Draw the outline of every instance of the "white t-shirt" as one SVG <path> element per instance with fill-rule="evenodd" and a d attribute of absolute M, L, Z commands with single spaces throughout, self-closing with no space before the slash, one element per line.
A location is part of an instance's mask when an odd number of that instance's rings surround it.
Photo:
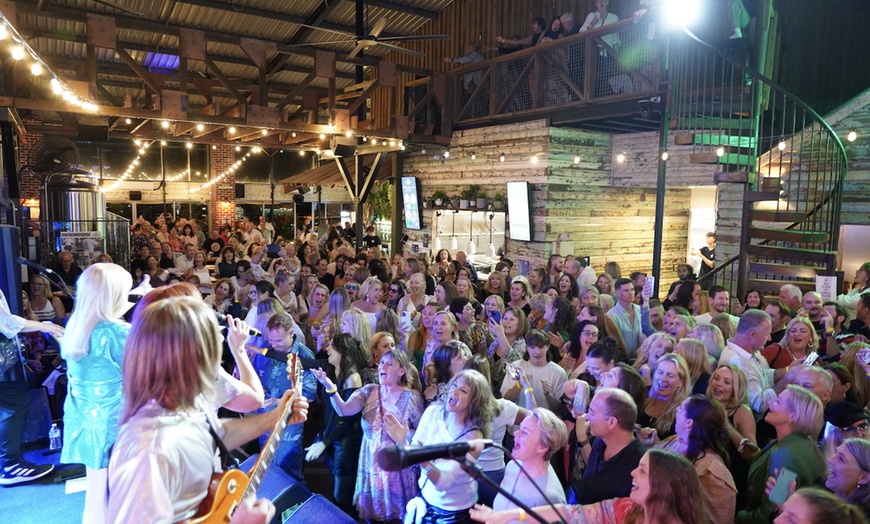
<path fill-rule="evenodd" d="M 514 425 L 519 409 L 518 405 L 505 399 L 499 398 L 497 401 L 501 412 L 495 417 L 491 423 L 491 440 L 495 443 L 502 445 L 508 426 Z M 504 452 L 494 447 L 483 449 L 478 461 L 484 472 L 495 471 L 505 467 Z"/>
<path fill-rule="evenodd" d="M 531 364 L 530 361 L 520 360 L 513 364 L 524 371 L 530 385 L 534 390 L 534 396 L 539 407 L 549 407 L 541 383 L 545 380 L 549 382 L 552 391 L 555 397 L 559 396 L 567 377 L 565 370 L 557 364 L 549 361 L 545 366 L 537 367 Z M 500 390 L 503 395 L 512 388 L 516 387 L 517 381 L 508 373 L 505 377 Z M 516 401 L 519 406 L 528 409 L 525 396 L 521 394 Z"/>
<path fill-rule="evenodd" d="M 421 476 L 418 482 L 421 489 L 421 494 L 428 503 L 444 510 L 455 511 L 467 509 L 473 506 L 477 502 L 478 482 L 464 472 L 457 461 L 450 459 L 436 459 L 430 463 L 441 471 L 440 488 L 435 486 L 434 482 L 429 480 L 425 472 L 421 472 Z M 450 435 L 446 428 L 444 404 L 435 403 L 424 411 L 413 439 L 413 445 L 427 445 L 442 444 L 471 439 L 470 435 L 456 436 Z M 469 454 L 466 458 L 475 461 Z"/>

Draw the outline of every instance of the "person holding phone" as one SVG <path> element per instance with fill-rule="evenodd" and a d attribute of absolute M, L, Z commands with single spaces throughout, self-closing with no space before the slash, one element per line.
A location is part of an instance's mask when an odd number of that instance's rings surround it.
<path fill-rule="evenodd" d="M 497 310 L 493 312 L 488 322 L 488 327 L 495 339 L 489 346 L 487 353 L 487 358 L 490 364 L 491 384 L 495 398 L 501 398 L 501 388 L 506 372 L 507 366 L 522 359 L 526 352 L 525 336 L 528 330 L 525 313 L 519 308 L 508 308 L 502 317 Z"/>
<path fill-rule="evenodd" d="M 771 513 L 776 509 L 775 503 L 766 492 L 766 486 L 769 475 L 778 475 L 783 469 L 793 472 L 797 488 L 821 484 L 826 470 L 825 460 L 815 443 L 813 436 L 820 434 L 823 422 L 823 408 L 821 400 L 812 392 L 797 386 L 790 385 L 769 403 L 769 411 L 765 417 L 766 421 L 774 427 L 777 437 L 750 465 L 748 480 L 748 499 L 745 508 L 738 512 L 735 520 L 736 524 L 767 524 Z"/>

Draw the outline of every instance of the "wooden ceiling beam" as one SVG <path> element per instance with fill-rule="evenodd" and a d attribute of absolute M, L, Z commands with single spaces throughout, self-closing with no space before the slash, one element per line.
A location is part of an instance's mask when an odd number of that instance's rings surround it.
<path fill-rule="evenodd" d="M 149 32 L 177 37 L 181 29 L 193 29 L 203 31 L 209 41 L 238 45 L 241 45 L 241 38 L 257 38 L 253 35 L 245 35 L 216 31 L 195 27 L 188 27 L 125 15 L 113 15 L 117 27 L 136 31 Z M 47 11 L 43 12 L 37 11 L 34 4 L 20 0 L 6 0 L 14 6 L 19 14 L 85 23 L 87 14 L 104 14 L 87 10 L 51 4 Z M 320 48 L 315 46 L 299 47 L 293 47 L 278 41 L 259 38 L 264 42 L 276 44 L 278 52 L 302 56 L 313 57 L 317 51 L 335 53 L 335 50 Z M 337 61 L 355 65 L 378 68 L 380 60 L 374 57 L 358 57 L 349 60 L 342 54 Z M 396 69 L 400 72 L 426 76 L 433 74 L 432 70 L 419 67 L 398 64 Z"/>
<path fill-rule="evenodd" d="M 402 4 L 389 0 L 367 0 L 367 2 L 370 6 L 382 8 L 398 12 L 400 12 L 426 18 L 430 20 L 437 20 L 440 14 L 438 11 L 414 6 Z"/>

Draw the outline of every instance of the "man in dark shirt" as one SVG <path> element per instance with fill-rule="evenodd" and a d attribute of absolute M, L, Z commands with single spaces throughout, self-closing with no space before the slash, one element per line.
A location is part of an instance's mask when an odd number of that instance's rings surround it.
<path fill-rule="evenodd" d="M 362 246 L 367 249 L 368 249 L 374 246 L 381 246 L 382 242 L 381 238 L 375 234 L 375 227 L 371 225 L 366 228 L 365 233 L 366 233 L 362 240 Z"/>
<path fill-rule="evenodd" d="M 325 285 L 331 292 L 334 287 L 334 281 L 335 277 L 327 271 L 328 264 L 328 260 L 326 258 L 322 258 L 317 261 L 315 267 L 316 271 L 316 275 L 320 283 Z"/>
<path fill-rule="evenodd" d="M 770 343 L 779 343 L 785 335 L 787 325 L 791 320 L 793 314 L 789 308 L 781 302 L 777 300 L 771 300 L 766 305 L 765 310 L 771 317 L 772 328 L 770 338 Z"/>
<path fill-rule="evenodd" d="M 61 279 L 70 287 L 75 287 L 77 279 L 82 273 L 82 269 L 74 264 L 73 256 L 71 252 L 67 251 L 61 251 L 57 256 L 57 263 L 54 270 Z"/>
<path fill-rule="evenodd" d="M 578 504 L 590 504 L 609 499 L 629 496 L 632 483 L 631 472 L 636 468 L 646 450 L 640 440 L 634 436 L 634 428 L 637 418 L 637 407 L 631 396 L 627 392 L 613 388 L 605 388 L 598 391 L 592 399 L 587 414 L 577 419 L 578 435 L 586 435 L 586 428 L 596 440 L 592 445 L 586 440 L 581 440 L 578 444 L 588 463 L 581 479 L 572 481 L 572 487 Z"/>
<path fill-rule="evenodd" d="M 147 260 L 150 255 L 150 246 L 144 245 L 139 248 L 139 257 L 132 260 L 130 270 L 130 271 L 135 281 L 141 278 L 141 274 L 147 270 Z"/>

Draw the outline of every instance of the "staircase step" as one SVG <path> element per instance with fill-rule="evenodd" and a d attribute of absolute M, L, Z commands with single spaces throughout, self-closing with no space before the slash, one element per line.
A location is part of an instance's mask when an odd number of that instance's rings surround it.
<path fill-rule="evenodd" d="M 755 147 L 758 140 L 754 137 L 724 134 L 694 133 L 694 144 L 701 145 L 723 146 L 743 148 L 748 148 Z"/>
<path fill-rule="evenodd" d="M 828 273 L 823 268 L 811 266 L 797 265 L 791 265 L 768 263 L 750 263 L 749 268 L 750 273 L 756 273 L 760 274 L 784 276 L 798 278 L 811 279 L 820 274 Z"/>
<path fill-rule="evenodd" d="M 767 239 L 786 242 L 803 243 L 820 243 L 828 241 L 830 234 L 823 232 L 817 232 L 798 230 L 791 230 L 772 228 L 750 227 L 749 231 L 751 238 Z"/>
<path fill-rule="evenodd" d="M 790 212 L 770 210 L 752 210 L 750 213 L 750 219 L 754 221 L 779 222 L 793 223 L 802 221 L 807 218 L 806 213 L 796 212 Z"/>
<path fill-rule="evenodd" d="M 774 201 L 779 200 L 780 196 L 780 191 L 750 191 L 744 193 L 744 202 L 751 202 Z"/>
<path fill-rule="evenodd" d="M 748 182 L 748 172 L 744 170 L 739 171 L 723 172 L 718 172 L 714 173 L 714 183 L 742 183 L 744 184 Z"/>
<path fill-rule="evenodd" d="M 699 98 L 714 99 L 735 99 L 752 95 L 752 90 L 751 86 L 737 85 L 739 86 L 722 86 L 710 87 L 702 89 L 696 89 L 683 92 L 681 99 L 685 100 L 690 97 L 695 99 Z"/>
<path fill-rule="evenodd" d="M 792 260 L 798 263 L 805 262 L 810 262 L 818 264 L 827 264 L 832 255 L 825 251 L 774 246 L 750 245 L 745 247 L 746 252 L 751 256 L 755 256 L 780 260 Z"/>
<path fill-rule="evenodd" d="M 762 279 L 748 279 L 748 285 L 749 289 L 753 289 L 767 295 L 777 295 L 782 285 L 790 284 L 795 285 L 804 292 L 815 291 L 816 285 L 814 281 L 786 280 Z"/>
<path fill-rule="evenodd" d="M 744 154 L 730 153 L 726 153 L 720 157 L 714 152 L 706 153 L 694 153 L 690 154 L 690 163 L 699 164 L 727 164 L 744 166 L 755 167 L 755 160 L 753 156 Z"/>

